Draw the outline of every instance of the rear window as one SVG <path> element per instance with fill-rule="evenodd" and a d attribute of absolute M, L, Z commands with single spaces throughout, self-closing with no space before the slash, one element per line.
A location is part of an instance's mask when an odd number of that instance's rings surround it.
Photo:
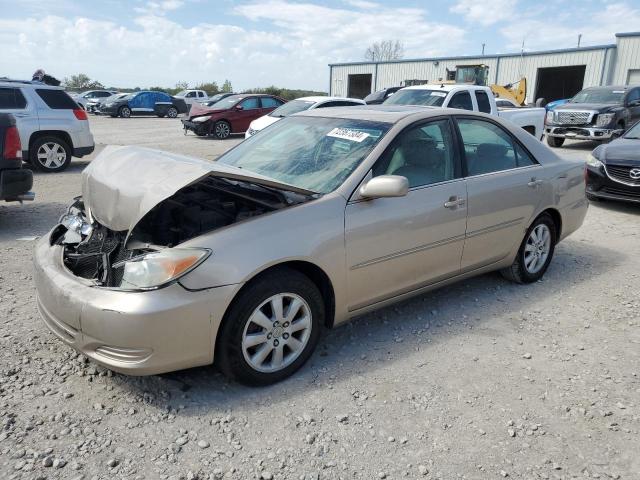
<path fill-rule="evenodd" d="M 47 105 L 52 109 L 75 109 L 79 107 L 70 96 L 65 92 L 61 90 L 45 89 L 36 89 L 37 93 Z"/>
<path fill-rule="evenodd" d="M 0 88 L 0 109 L 24 109 L 26 106 L 26 101 L 21 91 L 17 88 Z"/>

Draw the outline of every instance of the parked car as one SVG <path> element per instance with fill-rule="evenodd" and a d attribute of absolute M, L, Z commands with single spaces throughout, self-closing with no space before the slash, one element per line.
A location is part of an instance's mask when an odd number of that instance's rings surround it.
<path fill-rule="evenodd" d="M 605 145 L 599 145 L 587 159 L 587 195 L 591 200 L 600 199 L 620 200 L 622 201 L 640 203 L 640 122 L 637 122 L 620 138 L 614 140 L 610 143 Z"/>
<path fill-rule="evenodd" d="M 117 93 L 116 91 L 102 90 L 91 90 L 80 93 L 72 94 L 70 95 L 80 106 L 86 110 L 87 103 L 93 100 L 105 99 Z"/>
<path fill-rule="evenodd" d="M 182 119 L 184 131 L 192 131 L 199 136 L 214 135 L 220 139 L 226 139 L 232 134 L 245 133 L 252 121 L 272 111 L 286 102 L 282 99 L 273 95 L 259 94 L 237 94 L 226 97 L 209 107 L 197 104 L 193 105 L 189 113 L 189 119 Z"/>
<path fill-rule="evenodd" d="M 311 356 L 323 327 L 333 327 L 363 313 L 468 277 L 497 270 L 518 284 L 539 281 L 551 262 L 556 244 L 580 227 L 587 212 L 583 160 L 563 160 L 532 136 L 502 118 L 458 110 L 375 106 L 308 110 L 285 118 L 235 147 L 213 162 L 137 147 L 109 147 L 83 171 L 81 195 L 48 235 L 37 243 L 34 254 L 37 297 L 44 323 L 63 341 L 96 362 L 119 372 L 137 375 L 152 374 L 216 362 L 225 374 L 247 384 L 270 384 L 291 375 Z"/>
<path fill-rule="evenodd" d="M 103 104 L 116 101 L 125 97 L 126 96 L 130 95 L 130 93 L 117 93 L 105 98 L 96 98 L 88 101 L 85 106 L 85 110 L 90 113 L 99 114 L 99 111 Z"/>
<path fill-rule="evenodd" d="M 23 169 L 22 152 L 22 148 L 18 131 L 14 117 L 9 114 L 0 113 L 0 199 L 8 202 L 15 201 L 34 200 L 35 194 L 30 191 L 33 185 L 33 175 L 30 169 Z"/>
<path fill-rule="evenodd" d="M 210 107 L 219 101 L 236 94 L 234 93 L 224 92 L 226 93 L 219 93 L 212 96 L 208 98 L 206 102 L 203 102 L 203 104 Z"/>
<path fill-rule="evenodd" d="M 281 119 L 288 116 L 302 111 L 320 108 L 366 105 L 363 100 L 350 98 L 319 96 L 312 96 L 299 98 L 288 102 L 269 113 L 251 122 L 248 129 L 245 134 L 245 138 L 249 137 Z"/>
<path fill-rule="evenodd" d="M 368 95 L 364 98 L 364 102 L 369 105 L 380 104 L 384 102 L 388 98 L 402 88 L 398 86 L 399 87 L 391 87 L 380 90 L 372 93 Z"/>
<path fill-rule="evenodd" d="M 566 104 L 570 99 L 560 99 L 553 101 L 549 102 L 544 106 L 547 111 L 549 111 L 553 110 L 558 106 Z"/>
<path fill-rule="evenodd" d="M 145 115 L 155 115 L 162 118 L 163 117 L 176 118 L 179 114 L 188 112 L 188 110 L 184 100 L 172 97 L 165 93 L 154 91 L 138 91 L 130 94 L 116 100 L 106 102 L 100 106 L 99 113 L 115 117 L 128 118 L 132 116 Z"/>
<path fill-rule="evenodd" d="M 498 110 L 493 93 L 489 87 L 477 86 L 466 84 L 452 84 L 432 85 L 428 84 L 403 88 L 385 101 L 383 105 L 416 105 L 454 108 L 481 112 L 504 118 L 521 127 L 538 139 L 542 139 L 544 129 L 545 109 L 541 108 L 522 107 L 517 109 Z"/>
<path fill-rule="evenodd" d="M 188 89 L 180 91 L 173 97 L 182 99 L 187 105 L 191 105 L 196 102 L 201 103 L 205 103 L 208 101 L 208 97 L 207 93 L 203 90 L 193 90 Z"/>
<path fill-rule="evenodd" d="M 591 140 L 605 142 L 622 135 L 627 127 L 640 119 L 640 86 L 635 87 L 623 86 L 608 86 L 606 87 L 591 87 L 583 90 L 566 103 L 555 108 L 546 114 L 546 134 L 548 144 L 552 147 L 561 147 L 566 139 Z"/>
<path fill-rule="evenodd" d="M 57 172 L 66 169 L 70 163 L 72 157 L 82 157 L 93 152 L 95 146 L 85 111 L 61 88 L 47 85 L 38 82 L 11 80 L 1 80 L 0 85 L 0 113 L 11 113 L 15 118 L 23 150 L 22 158 L 36 168 L 45 172 Z"/>

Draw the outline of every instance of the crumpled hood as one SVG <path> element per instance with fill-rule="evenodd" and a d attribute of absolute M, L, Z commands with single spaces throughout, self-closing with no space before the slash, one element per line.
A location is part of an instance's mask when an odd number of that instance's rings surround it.
<path fill-rule="evenodd" d="M 215 162 L 210 162 L 191 157 L 141 147 L 125 146 L 108 146 L 98 155 L 82 173 L 82 193 L 85 206 L 89 211 L 91 216 L 101 224 L 114 231 L 130 231 L 152 208 L 181 189 L 208 175 L 238 180 L 243 180 L 308 195 L 314 193 L 309 191 L 278 182 L 274 180 L 233 167 Z"/>
<path fill-rule="evenodd" d="M 210 107 L 203 104 L 193 103 L 189 112 L 189 117 L 191 118 L 204 115 L 212 114 L 223 111 L 228 110 L 228 107 L 220 108 L 213 108 L 213 106 Z"/>

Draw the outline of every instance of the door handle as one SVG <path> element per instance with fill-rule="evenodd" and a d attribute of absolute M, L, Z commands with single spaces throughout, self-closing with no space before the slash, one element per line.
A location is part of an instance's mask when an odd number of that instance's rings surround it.
<path fill-rule="evenodd" d="M 448 209 L 454 209 L 458 207 L 458 206 L 462 206 L 466 203 L 465 199 L 460 199 L 456 196 L 451 196 L 449 200 L 444 203 L 444 207 Z"/>
<path fill-rule="evenodd" d="M 531 188 L 535 188 L 544 183 L 543 180 L 539 180 L 534 177 L 527 183 L 527 186 Z"/>

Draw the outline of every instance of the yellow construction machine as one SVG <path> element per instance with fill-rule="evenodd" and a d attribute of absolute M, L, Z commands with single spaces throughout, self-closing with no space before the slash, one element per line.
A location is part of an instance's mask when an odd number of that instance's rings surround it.
<path fill-rule="evenodd" d="M 515 102 L 519 105 L 524 106 L 526 102 L 527 82 L 524 76 L 520 80 L 503 86 L 495 84 L 488 85 L 488 79 L 489 67 L 485 65 L 460 65 L 456 67 L 455 83 L 463 83 L 490 87 L 496 97 L 509 99 Z"/>

